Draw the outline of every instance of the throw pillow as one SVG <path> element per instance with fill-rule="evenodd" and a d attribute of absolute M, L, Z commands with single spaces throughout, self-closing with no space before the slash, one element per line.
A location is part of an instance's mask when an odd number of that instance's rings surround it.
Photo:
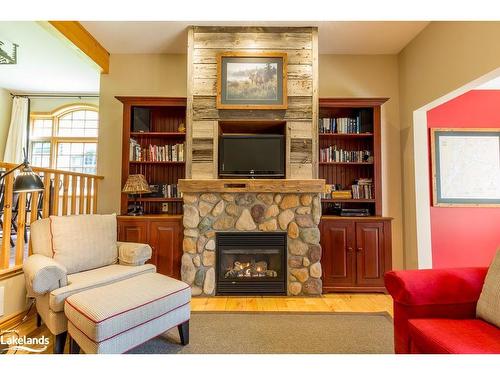
<path fill-rule="evenodd" d="M 481 294 L 477 304 L 476 312 L 476 316 L 500 328 L 500 250 L 498 250 L 489 268 Z"/>

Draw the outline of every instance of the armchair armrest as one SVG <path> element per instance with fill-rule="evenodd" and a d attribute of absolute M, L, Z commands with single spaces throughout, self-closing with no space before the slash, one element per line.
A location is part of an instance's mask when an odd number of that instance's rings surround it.
<path fill-rule="evenodd" d="M 43 295 L 59 288 L 67 285 L 67 271 L 65 267 L 53 259 L 40 254 L 34 254 L 27 258 L 23 265 L 23 269 L 25 277 L 27 290 L 30 296 Z"/>
<path fill-rule="evenodd" d="M 118 242 L 118 246 L 119 264 L 131 266 L 135 266 L 142 265 L 151 258 L 152 254 L 152 250 L 150 246 L 146 244 L 127 242 Z"/>
<path fill-rule="evenodd" d="M 423 305 L 444 305 L 477 302 L 481 293 L 488 268 L 484 268 L 431 269 L 425 270 L 392 271 L 385 273 L 385 285 L 395 302 L 406 305 L 414 306 Z"/>
<path fill-rule="evenodd" d="M 475 319 L 476 305 L 480 295 L 488 268 L 461 268 L 459 269 L 436 269 L 424 270 L 392 271 L 385 273 L 385 285 L 394 300 L 394 334 L 395 352 L 399 354 L 411 353 L 411 346 L 408 321 L 412 319 L 438 318 L 459 319 Z"/>

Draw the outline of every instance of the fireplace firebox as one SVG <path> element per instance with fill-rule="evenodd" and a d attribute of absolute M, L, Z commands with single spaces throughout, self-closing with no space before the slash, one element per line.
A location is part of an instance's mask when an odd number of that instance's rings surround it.
<path fill-rule="evenodd" d="M 216 295 L 286 295 L 286 233 L 240 232 L 216 232 L 216 272 L 217 278 Z"/>

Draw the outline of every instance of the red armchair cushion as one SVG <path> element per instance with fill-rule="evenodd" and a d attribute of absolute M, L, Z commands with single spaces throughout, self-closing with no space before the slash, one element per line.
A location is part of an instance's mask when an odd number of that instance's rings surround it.
<path fill-rule="evenodd" d="M 494 326 L 487 323 L 479 319 L 409 319 L 409 330 L 411 351 L 415 353 L 425 353 L 448 354 L 458 353 L 469 354 L 500 354 L 500 330 Z"/>

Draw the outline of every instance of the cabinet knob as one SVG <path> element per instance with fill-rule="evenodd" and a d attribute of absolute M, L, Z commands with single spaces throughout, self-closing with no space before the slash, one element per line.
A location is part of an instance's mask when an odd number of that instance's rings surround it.
<path fill-rule="evenodd" d="M 353 252 L 353 248 L 351 247 L 349 247 L 347 248 L 348 252 Z"/>
<path fill-rule="evenodd" d="M 357 249 L 358 252 L 361 252 L 362 250 L 361 246 L 360 248 L 359 246 Z"/>

